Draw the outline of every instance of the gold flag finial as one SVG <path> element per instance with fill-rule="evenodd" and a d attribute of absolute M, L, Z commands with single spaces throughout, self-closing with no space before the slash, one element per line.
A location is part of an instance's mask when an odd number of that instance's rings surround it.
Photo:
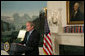
<path fill-rule="evenodd" d="M 45 16 L 47 16 L 47 8 L 45 6 L 44 10 L 45 12 Z"/>

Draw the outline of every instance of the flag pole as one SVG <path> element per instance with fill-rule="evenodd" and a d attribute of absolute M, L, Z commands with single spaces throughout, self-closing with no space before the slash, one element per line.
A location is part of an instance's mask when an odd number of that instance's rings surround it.
<path fill-rule="evenodd" d="M 47 8 L 44 8 L 45 14 L 46 17 L 47 15 Z"/>
<path fill-rule="evenodd" d="M 44 8 L 45 14 L 44 16 L 47 17 L 47 8 L 46 7 Z M 44 55 L 47 55 L 44 49 L 43 47 L 43 51 Z"/>

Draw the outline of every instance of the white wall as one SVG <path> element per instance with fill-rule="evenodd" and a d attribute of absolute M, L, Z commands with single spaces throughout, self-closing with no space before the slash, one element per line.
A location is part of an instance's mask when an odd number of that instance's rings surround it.
<path fill-rule="evenodd" d="M 67 20 L 67 16 L 66 16 L 66 1 L 49 1 L 47 2 L 47 9 L 48 9 L 48 13 L 47 13 L 47 16 L 48 18 L 47 19 L 48 19 L 48 22 L 50 21 L 51 22 L 52 21 L 52 18 L 51 18 L 53 14 L 52 13 L 54 13 L 54 18 L 57 18 L 58 21 L 59 21 L 59 26 L 63 26 L 58 28 L 58 26 L 52 25 L 49 24 L 49 25 L 51 32 L 55 32 L 58 33 L 58 31 L 60 31 L 59 29 L 61 29 L 62 27 L 65 27 L 65 26 L 70 26 L 70 25 L 67 25 L 67 21 L 66 20 Z M 79 24 L 75 24 L 79 26 Z M 80 25 L 83 25 L 83 24 L 80 24 Z M 54 21 L 56 21 L 56 19 Z M 62 10 L 60 11 L 60 10 Z M 60 22 L 62 22 L 60 23 Z M 61 12 L 61 13 L 60 12 Z M 59 20 L 60 20 L 60 21 Z M 74 26 L 75 26 L 75 25 Z M 55 30 L 56 29 L 56 30 Z"/>
<path fill-rule="evenodd" d="M 47 2 L 47 10 L 48 12 L 47 12 L 47 20 L 48 20 L 49 28 L 50 28 L 51 33 L 53 34 L 51 36 L 52 36 L 52 39 L 51 40 L 52 40 L 52 43 L 53 45 L 52 45 L 52 48 L 53 48 L 53 53 L 54 55 L 59 55 L 59 45 L 60 44 L 59 41 L 63 43 L 64 43 L 64 41 L 62 42 L 62 41 L 60 41 L 61 40 L 67 39 L 65 42 L 68 43 L 70 45 L 70 43 L 66 42 L 69 39 L 70 40 L 70 38 L 63 38 L 63 37 L 61 38 L 61 37 L 59 37 L 57 38 L 57 32 L 59 34 L 59 33 L 61 34 L 61 33 L 64 33 L 62 32 L 63 30 L 61 30 L 62 28 L 66 26 L 70 26 L 70 25 L 67 25 L 67 22 L 66 19 L 67 19 L 67 16 L 66 16 L 66 1 L 49 1 Z M 77 42 L 76 42 L 77 44 L 76 45 L 78 44 L 81 43 L 81 42 L 79 42 L 79 41 L 83 40 L 83 38 L 80 37 L 80 39 L 77 38 Z M 52 23 L 52 17 L 53 17 L 53 14 L 52 13 L 54 13 L 54 22 L 56 22 L 56 21 L 59 23 L 55 24 Z M 39 48 L 39 51 L 40 51 L 40 55 L 43 54 L 42 48 Z M 72 38 L 71 38 L 72 40 L 71 42 L 75 44 Z M 73 34 L 71 34 L 72 36 L 69 37 L 75 36 Z M 82 45 L 83 45 L 83 41 L 82 41 Z M 69 36 L 67 35 L 67 37 Z M 58 42 L 57 40 L 59 40 Z M 78 41 L 79 43 L 77 43 Z M 56 39 L 58 39 L 56 40 Z M 59 39 L 61 39 L 59 40 Z M 79 25 L 78 25 L 79 26 Z M 69 35 L 70 35 L 70 34 Z M 77 34 L 78 35 L 78 34 Z"/>
<path fill-rule="evenodd" d="M 63 26 L 66 26 L 66 1 L 48 1 L 47 3 L 48 15 L 48 19 L 50 15 L 51 17 L 52 14 L 50 13 L 55 12 L 53 11 L 59 12 L 59 9 L 61 9 L 62 18 L 61 19 Z M 56 14 L 56 16 L 57 16 L 57 15 Z M 58 19 L 59 19 L 59 18 L 58 17 Z"/>
<path fill-rule="evenodd" d="M 52 36 L 52 39 L 51 40 L 52 40 L 52 44 L 54 45 L 52 47 L 53 47 L 53 52 L 54 52 L 54 54 L 59 54 L 59 45 L 58 44 L 60 44 L 59 41 L 63 43 L 65 42 L 68 43 L 70 46 L 71 44 L 66 41 L 69 39 L 69 41 L 70 41 L 75 44 L 75 43 L 78 43 L 76 45 L 80 43 L 81 44 L 83 45 L 83 41 L 84 41 L 83 37 L 82 38 L 78 36 L 79 37 L 79 39 L 77 38 L 77 41 L 74 40 L 73 38 L 70 39 L 70 38 L 68 38 L 68 35 L 66 34 L 66 36 L 63 35 L 65 38 L 64 38 L 63 37 L 61 38 L 61 37 L 57 37 L 57 34 L 60 34 L 60 36 L 61 36 L 61 34 L 63 34 L 63 27 L 65 27 L 65 26 L 71 26 L 71 25 L 67 25 L 67 21 L 66 20 L 67 20 L 67 16 L 66 16 L 66 1 L 49 1 L 47 2 L 47 10 L 49 11 L 47 12 L 47 20 L 48 20 L 49 28 L 50 28 L 51 33 L 53 34 L 51 36 Z M 54 17 L 54 21 L 53 22 L 56 22 L 57 21 L 57 23 L 55 24 L 52 23 L 53 18 L 52 17 Z M 72 26 L 77 26 L 78 25 L 79 26 L 79 24 L 73 25 Z M 73 33 L 72 36 L 69 37 L 74 37 L 73 34 L 76 35 Z M 58 41 L 59 38 L 61 39 Z M 82 42 L 79 41 L 83 40 Z M 83 25 L 83 24 L 80 24 L 80 25 Z M 74 43 L 74 41 L 76 42 Z M 71 40 L 71 39 L 73 39 Z M 69 34 L 70 35 L 70 34 Z M 67 38 L 66 38 L 67 37 Z M 64 39 L 65 39 L 65 40 Z M 66 40 L 67 39 L 67 40 Z M 60 40 L 61 40 L 61 41 Z M 64 41 L 63 40 L 64 40 Z M 63 42 L 62 41 L 63 41 Z M 78 42 L 79 42 L 79 43 Z"/>

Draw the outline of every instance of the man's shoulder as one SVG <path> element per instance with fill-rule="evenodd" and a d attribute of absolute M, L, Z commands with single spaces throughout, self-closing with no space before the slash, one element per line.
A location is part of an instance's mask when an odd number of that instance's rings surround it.
<path fill-rule="evenodd" d="M 39 33 L 35 28 L 33 32 L 38 33 Z"/>
<path fill-rule="evenodd" d="M 33 33 L 36 34 L 41 34 L 35 29 L 34 29 Z"/>

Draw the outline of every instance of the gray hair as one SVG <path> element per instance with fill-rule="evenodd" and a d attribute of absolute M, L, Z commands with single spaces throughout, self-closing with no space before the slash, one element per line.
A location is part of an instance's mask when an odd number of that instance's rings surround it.
<path fill-rule="evenodd" d="M 32 21 L 28 21 L 26 22 L 31 24 L 31 26 L 35 27 L 35 25 Z"/>
<path fill-rule="evenodd" d="M 79 7 L 80 6 L 78 2 L 77 2 L 73 5 L 77 5 Z"/>

